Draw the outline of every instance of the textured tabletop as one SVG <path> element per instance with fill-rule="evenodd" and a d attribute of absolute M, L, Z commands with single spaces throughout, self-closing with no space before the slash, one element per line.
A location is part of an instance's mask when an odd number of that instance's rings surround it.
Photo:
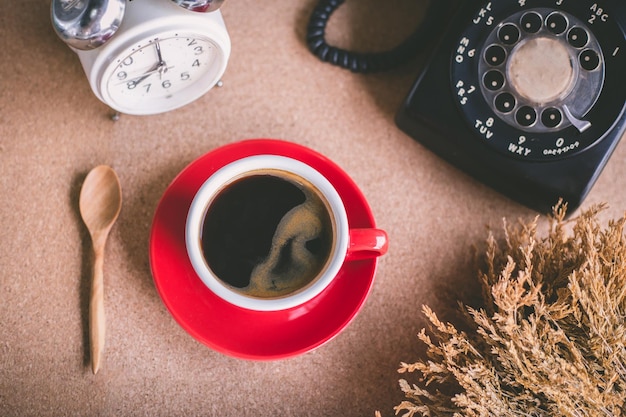
<path fill-rule="evenodd" d="M 442 161 L 395 126 L 394 117 L 424 62 L 424 56 L 399 69 L 376 75 L 359 75 L 320 62 L 305 48 L 305 27 L 315 1 L 228 0 L 221 9 L 232 40 L 232 54 L 222 85 L 186 107 L 158 116 L 124 116 L 114 123 L 110 110 L 93 96 L 76 55 L 55 36 L 50 24 L 50 0 L 5 1 L 0 2 L 0 348 L 0 414 L 4 416 L 137 416 L 373 416 L 376 409 L 389 416 L 404 397 L 398 386 L 398 363 L 412 361 L 425 351 L 415 334 L 427 324 L 420 307 L 426 303 L 444 318 L 454 318 L 458 300 L 473 303 L 480 292 L 473 265 L 473 245 L 480 249 L 490 227 L 499 231 L 503 218 L 532 220 L 534 212 L 506 198 Z M 192 161 L 214 148 L 246 138 L 278 138 L 305 145 L 329 157 L 349 174 L 369 201 L 378 225 L 390 235 L 389 253 L 380 260 L 371 295 L 352 323 L 332 341 L 313 351 L 287 360 L 259 362 L 231 358 L 201 345 L 178 325 L 162 303 L 151 277 L 148 249 L 151 222 L 159 200 L 176 175 Z M 78 212 L 79 190 L 87 172 L 99 163 L 113 166 L 120 178 L 125 198 L 121 214 L 110 235 L 105 254 L 105 304 L 108 331 L 102 369 L 95 377 L 90 370 L 87 317 L 91 255 L 89 236 Z M 328 30 L 329 41 L 350 48 L 386 49 L 396 44 L 411 32 L 421 18 L 423 3 L 403 0 L 381 7 L 379 0 L 348 1 L 332 18 Z M 607 201 L 606 219 L 620 216 L 626 208 L 626 148 L 621 144 L 582 207 Z"/>

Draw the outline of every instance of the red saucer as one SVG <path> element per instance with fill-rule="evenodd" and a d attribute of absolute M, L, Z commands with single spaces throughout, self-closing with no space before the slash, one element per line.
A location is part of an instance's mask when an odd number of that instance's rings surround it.
<path fill-rule="evenodd" d="M 314 349 L 329 341 L 350 323 L 362 306 L 371 290 L 378 258 L 346 262 L 336 278 L 320 295 L 303 305 L 286 310 L 271 312 L 260 312 L 243 309 L 229 304 L 209 291 L 196 274 L 188 258 L 185 246 L 185 224 L 188 209 L 195 194 L 207 178 L 219 168 L 238 159 L 258 154 L 274 154 L 293 158 L 313 166 L 333 183 L 345 204 L 351 228 L 375 227 L 373 216 L 364 196 L 347 174 L 323 155 L 297 144 L 277 140 L 259 139 L 239 142 L 218 148 L 197 159 L 184 169 L 167 188 L 155 212 L 150 237 L 150 261 L 154 282 L 162 300 L 176 321 L 197 340 L 218 351 L 237 358 L 260 360 L 282 359 L 298 355 Z"/>

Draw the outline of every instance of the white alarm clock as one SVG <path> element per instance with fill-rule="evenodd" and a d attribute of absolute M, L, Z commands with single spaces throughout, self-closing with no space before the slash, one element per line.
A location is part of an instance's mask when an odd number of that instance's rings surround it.
<path fill-rule="evenodd" d="M 136 115 L 147 115 L 165 112 L 181 107 L 199 98 L 219 82 L 226 68 L 231 48 L 229 36 L 219 9 L 202 13 L 199 8 L 188 7 L 189 0 L 54 0 L 52 6 L 52 19 L 57 33 L 77 53 L 94 94 L 103 102 L 118 112 Z"/>

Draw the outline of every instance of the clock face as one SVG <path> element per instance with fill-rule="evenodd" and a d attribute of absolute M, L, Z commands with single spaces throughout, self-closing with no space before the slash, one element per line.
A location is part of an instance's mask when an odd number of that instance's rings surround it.
<path fill-rule="evenodd" d="M 205 36 L 173 32 L 141 41 L 117 54 L 105 72 L 102 79 L 102 95 L 117 110 L 130 114 L 151 114 L 171 110 L 195 100 L 216 84 L 223 71 L 224 61 L 223 52 L 215 42 Z"/>

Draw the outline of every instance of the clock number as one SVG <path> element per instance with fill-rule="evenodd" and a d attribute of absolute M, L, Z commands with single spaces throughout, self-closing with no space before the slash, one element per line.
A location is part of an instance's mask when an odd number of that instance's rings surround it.
<path fill-rule="evenodd" d="M 170 88 L 171 86 L 171 82 L 168 80 L 166 80 L 162 82 L 162 87 L 166 89 Z"/>
<path fill-rule="evenodd" d="M 192 39 L 191 42 L 188 43 L 188 46 L 192 46 L 197 44 L 197 43 L 196 39 Z"/>
<path fill-rule="evenodd" d="M 122 63 L 123 65 L 128 66 L 132 65 L 134 61 L 132 56 L 129 56 L 123 60 Z"/>
<path fill-rule="evenodd" d="M 190 79 L 190 74 L 188 72 L 184 72 L 180 74 L 180 79 L 184 81 Z"/>
<path fill-rule="evenodd" d="M 131 90 L 137 87 L 138 83 L 135 81 L 131 81 L 126 84 L 128 90 Z"/>
<path fill-rule="evenodd" d="M 146 93 L 149 93 L 150 87 L 151 89 L 151 84 L 149 83 L 147 84 L 145 84 L 144 87 L 146 89 Z"/>
<path fill-rule="evenodd" d="M 199 55 L 203 53 L 204 52 L 202 46 L 196 46 L 195 48 L 194 46 L 195 55 Z"/>
<path fill-rule="evenodd" d="M 123 80 L 127 78 L 127 73 L 125 71 L 121 71 L 116 74 L 116 75 L 119 81 Z"/>
<path fill-rule="evenodd" d="M 200 65 L 200 63 L 198 59 L 197 59 L 193 62 L 192 67 L 199 67 Z"/>

